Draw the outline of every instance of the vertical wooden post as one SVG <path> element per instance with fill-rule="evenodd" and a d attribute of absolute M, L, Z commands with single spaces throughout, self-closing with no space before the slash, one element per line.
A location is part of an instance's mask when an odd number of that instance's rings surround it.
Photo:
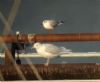
<path fill-rule="evenodd" d="M 14 60 L 12 56 L 11 49 L 7 49 L 6 51 L 5 49 L 5 64 L 8 65 L 12 65 L 14 62 Z"/>

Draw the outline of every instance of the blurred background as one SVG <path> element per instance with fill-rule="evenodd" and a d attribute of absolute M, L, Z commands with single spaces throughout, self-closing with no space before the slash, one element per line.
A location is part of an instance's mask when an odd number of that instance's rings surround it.
<path fill-rule="evenodd" d="M 24 34 L 45 34 L 49 32 L 43 28 L 42 25 L 42 21 L 45 19 L 64 20 L 64 24 L 54 30 L 54 33 L 58 34 L 69 33 L 90 33 L 99 33 L 100 31 L 100 0 L 0 0 L 0 34 L 7 34 L 12 33 L 10 34 L 15 34 L 16 31 L 19 31 Z M 52 42 L 55 44 L 59 45 L 64 46 L 67 48 L 72 49 L 73 52 L 100 52 L 100 42 Z M 36 52 L 33 50 L 31 50 L 31 46 L 33 45 L 31 45 L 27 47 L 26 51 L 29 52 Z M 1 47 L 0 51 L 2 52 L 3 50 L 2 43 L 1 45 L 0 43 Z M 90 59 L 90 61 L 93 61 L 98 59 Z M 76 60 L 77 62 L 77 59 Z M 99 62 L 99 59 L 98 60 Z"/>

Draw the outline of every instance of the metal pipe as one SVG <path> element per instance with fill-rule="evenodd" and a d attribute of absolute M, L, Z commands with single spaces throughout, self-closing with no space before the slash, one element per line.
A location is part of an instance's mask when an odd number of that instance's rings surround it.
<path fill-rule="evenodd" d="M 69 33 L 65 34 L 37 34 L 33 35 L 27 34 L 21 34 L 19 40 L 21 42 L 33 42 L 31 41 L 40 42 L 63 42 L 78 41 L 100 41 L 100 33 Z M 0 43 L 2 41 L 8 43 L 17 42 L 17 37 L 14 35 L 2 35 L 4 36 L 0 36 Z"/>
<path fill-rule="evenodd" d="M 72 52 L 74 53 L 64 54 L 60 55 L 61 58 L 66 58 L 71 57 L 69 58 L 75 57 L 73 58 L 77 57 L 75 58 L 81 57 L 85 57 L 83 58 L 88 57 L 89 58 L 96 57 L 100 58 L 100 53 L 98 52 L 84 52 L 86 53 L 80 52 Z M 20 56 L 20 58 L 39 58 L 44 57 L 36 53 L 27 53 L 25 54 L 19 54 Z M 4 58 L 5 57 L 4 53 L 0 53 L 0 58 Z M 15 54 L 15 57 L 17 57 L 17 54 Z"/>

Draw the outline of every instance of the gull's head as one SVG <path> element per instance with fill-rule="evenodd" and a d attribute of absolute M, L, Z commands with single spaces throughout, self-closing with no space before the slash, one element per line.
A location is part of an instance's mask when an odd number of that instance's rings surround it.
<path fill-rule="evenodd" d="M 45 24 L 50 20 L 43 20 L 42 24 L 44 25 Z"/>
<path fill-rule="evenodd" d="M 50 30 L 54 29 L 55 24 L 54 20 L 43 20 L 42 24 L 45 29 Z"/>
<path fill-rule="evenodd" d="M 41 45 L 42 44 L 38 42 L 34 44 L 33 47 L 34 48 L 38 49 Z"/>
<path fill-rule="evenodd" d="M 17 30 L 16 35 L 19 35 L 21 33 L 18 31 Z"/>

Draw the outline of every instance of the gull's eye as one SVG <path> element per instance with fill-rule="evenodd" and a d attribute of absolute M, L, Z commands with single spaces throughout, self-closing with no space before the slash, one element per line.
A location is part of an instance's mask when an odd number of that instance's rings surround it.
<path fill-rule="evenodd" d="M 44 20 L 44 23 L 48 22 L 46 21 L 48 20 Z"/>
<path fill-rule="evenodd" d="M 35 43 L 35 47 L 38 47 L 37 43 L 36 45 Z"/>
<path fill-rule="evenodd" d="M 39 43 L 35 43 L 34 46 L 34 48 L 38 48 L 42 45 Z"/>
<path fill-rule="evenodd" d="M 38 45 L 37 43 L 36 47 L 40 46 Z"/>

